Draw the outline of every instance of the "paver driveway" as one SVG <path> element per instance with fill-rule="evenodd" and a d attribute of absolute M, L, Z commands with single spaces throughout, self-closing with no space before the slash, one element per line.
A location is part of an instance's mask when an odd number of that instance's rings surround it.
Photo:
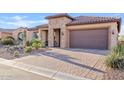
<path fill-rule="evenodd" d="M 86 78 L 91 79 L 102 79 L 106 69 L 104 63 L 105 55 L 106 55 L 108 51 L 102 50 L 91 50 L 75 49 L 61 49 L 53 48 L 53 49 L 47 52 L 44 52 L 38 53 L 34 55 L 29 56 L 22 58 L 16 59 L 13 61 L 20 62 L 33 65 L 40 67 L 48 68 L 49 69 L 56 70 L 58 72 L 62 72 L 67 73 L 72 75 Z"/>

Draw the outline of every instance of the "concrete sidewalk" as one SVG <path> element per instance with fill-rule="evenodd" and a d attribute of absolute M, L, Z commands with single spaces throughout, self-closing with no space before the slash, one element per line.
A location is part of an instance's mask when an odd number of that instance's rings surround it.
<path fill-rule="evenodd" d="M 44 76 L 43 76 L 33 73 L 20 69 L 14 68 L 14 67 L 2 64 L 0 64 L 0 80 L 50 80 L 52 79 Z"/>
<path fill-rule="evenodd" d="M 65 80 L 86 80 L 86 78 L 84 78 L 76 76 L 61 72 L 56 71 L 58 70 L 53 70 L 41 67 L 35 66 L 30 64 L 26 64 L 21 62 L 17 62 L 16 60 L 16 62 L 11 60 L 8 60 L 0 58 L 0 64 L 1 64 L 13 67 L 14 68 L 20 69 L 28 72 L 34 73 L 38 75 L 44 76 L 52 79 Z"/>

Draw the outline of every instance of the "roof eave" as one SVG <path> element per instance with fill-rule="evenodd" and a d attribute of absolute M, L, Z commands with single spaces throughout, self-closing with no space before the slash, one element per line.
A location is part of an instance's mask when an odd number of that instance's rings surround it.
<path fill-rule="evenodd" d="M 120 34 L 121 24 L 121 19 L 120 19 L 116 21 L 111 21 L 105 22 L 107 21 L 103 22 L 99 22 L 87 23 L 78 23 L 66 24 L 66 26 L 69 26 L 80 25 L 93 24 L 104 23 L 117 22 L 118 26 L 118 31 Z"/>
<path fill-rule="evenodd" d="M 58 15 L 48 16 L 44 18 L 47 19 L 51 19 L 55 18 L 66 17 L 72 20 L 74 19 L 74 18 L 67 14 L 62 14 L 64 15 Z"/>

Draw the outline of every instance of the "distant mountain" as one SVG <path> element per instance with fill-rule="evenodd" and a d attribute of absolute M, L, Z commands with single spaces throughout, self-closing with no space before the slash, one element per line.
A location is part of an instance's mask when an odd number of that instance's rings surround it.
<path fill-rule="evenodd" d="M 8 29 L 0 28 L 0 32 L 11 32 L 17 29 Z"/>

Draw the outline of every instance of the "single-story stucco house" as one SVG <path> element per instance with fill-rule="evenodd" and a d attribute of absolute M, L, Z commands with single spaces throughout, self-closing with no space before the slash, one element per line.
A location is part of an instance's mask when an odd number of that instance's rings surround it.
<path fill-rule="evenodd" d="M 77 48 L 94 49 L 110 49 L 117 44 L 118 40 L 118 33 L 120 32 L 121 20 L 120 18 L 110 17 L 100 17 L 86 16 L 72 17 L 67 14 L 55 14 L 57 15 L 47 16 L 46 19 L 48 19 L 48 24 L 44 25 L 41 25 L 41 27 L 39 29 L 40 36 L 42 40 L 47 42 L 48 40 L 48 46 L 51 47 L 71 48 Z"/>
<path fill-rule="evenodd" d="M 37 38 L 41 39 L 48 47 L 52 47 L 69 48 L 75 48 L 94 49 L 110 49 L 118 43 L 118 35 L 120 31 L 121 23 L 121 18 L 113 17 L 104 17 L 88 16 L 71 17 L 66 13 L 60 13 L 62 14 L 58 14 L 45 17 L 48 21 L 48 24 L 39 25 L 39 26 L 32 28 L 19 28 L 12 32 L 15 39 L 18 39 L 19 33 L 24 32 L 26 37 L 25 40 L 27 41 L 31 41 L 34 33 L 37 34 Z"/>

